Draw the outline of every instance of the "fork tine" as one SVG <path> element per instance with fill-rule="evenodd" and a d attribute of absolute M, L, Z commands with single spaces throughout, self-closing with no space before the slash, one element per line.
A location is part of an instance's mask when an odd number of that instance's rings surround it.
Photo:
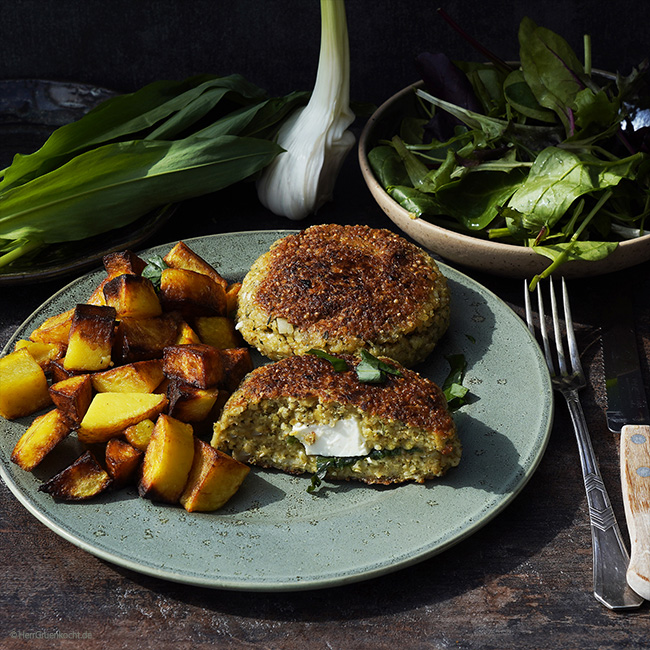
<path fill-rule="evenodd" d="M 534 337 L 535 335 L 535 330 L 533 320 L 531 303 L 530 298 L 529 283 L 527 279 L 524 279 L 524 298 L 526 319 L 527 325 L 529 330 Z"/>
<path fill-rule="evenodd" d="M 556 297 L 552 278 L 549 278 L 549 288 L 551 301 L 552 315 L 556 347 L 559 369 L 561 375 L 568 375 L 568 371 L 564 349 L 563 339 L 560 324 Z"/>
<path fill-rule="evenodd" d="M 582 373 L 582 369 L 574 328 L 567 288 L 564 278 L 562 278 L 562 287 L 564 311 L 564 315 L 567 332 L 567 338 L 572 371 Z"/>
<path fill-rule="evenodd" d="M 555 374 L 554 362 L 550 347 L 545 315 L 543 296 L 540 283 L 539 282 L 536 288 L 537 293 L 540 333 L 541 333 L 543 348 L 547 365 L 551 374 Z"/>

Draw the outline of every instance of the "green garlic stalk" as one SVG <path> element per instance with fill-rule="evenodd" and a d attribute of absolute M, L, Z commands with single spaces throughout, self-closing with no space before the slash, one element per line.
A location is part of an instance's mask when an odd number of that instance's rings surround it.
<path fill-rule="evenodd" d="M 355 142 L 354 134 L 347 130 L 355 117 L 349 106 L 349 45 L 344 0 L 321 0 L 321 45 L 315 86 L 309 102 L 289 117 L 278 132 L 277 142 L 284 150 L 262 173 L 257 183 L 258 196 L 263 205 L 276 214 L 295 220 L 304 218 L 332 198 L 333 189 L 343 161 Z"/>

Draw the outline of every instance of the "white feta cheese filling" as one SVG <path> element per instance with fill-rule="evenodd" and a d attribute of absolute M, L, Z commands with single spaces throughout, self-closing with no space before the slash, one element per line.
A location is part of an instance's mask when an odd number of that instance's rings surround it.
<path fill-rule="evenodd" d="M 312 455 L 340 457 L 365 456 L 370 452 L 371 448 L 362 434 L 359 420 L 353 417 L 336 421 L 332 424 L 315 424 L 309 425 L 295 424 L 290 434 L 300 440 L 305 447 L 307 454 Z"/>

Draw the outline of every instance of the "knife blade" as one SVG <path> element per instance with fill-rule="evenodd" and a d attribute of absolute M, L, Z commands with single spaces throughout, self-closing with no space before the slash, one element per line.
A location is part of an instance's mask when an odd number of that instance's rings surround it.
<path fill-rule="evenodd" d="M 620 433 L 620 469 L 623 500 L 631 547 L 630 560 L 626 576 L 629 586 L 643 598 L 650 599 L 650 417 L 637 346 L 632 301 L 619 294 L 602 330 L 602 341 L 607 403 L 606 415 L 608 428 L 613 432 Z"/>

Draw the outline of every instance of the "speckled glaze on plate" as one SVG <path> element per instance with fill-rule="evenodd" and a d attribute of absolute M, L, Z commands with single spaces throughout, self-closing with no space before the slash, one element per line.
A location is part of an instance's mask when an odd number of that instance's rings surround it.
<path fill-rule="evenodd" d="M 462 463 L 443 479 L 422 485 L 372 487 L 356 483 L 326 483 L 316 494 L 307 493 L 310 477 L 295 477 L 254 467 L 239 491 L 220 512 L 187 514 L 182 508 L 153 503 L 138 497 L 134 489 L 126 489 L 87 503 L 63 504 L 38 491 L 38 485 L 79 453 L 75 436 L 69 437 L 33 474 L 21 470 L 9 460 L 13 446 L 32 418 L 0 423 L 0 475 L 19 501 L 39 520 L 68 541 L 97 556 L 131 570 L 164 579 L 214 588 L 256 591 L 286 591 L 330 587 L 382 575 L 436 555 L 475 532 L 507 506 L 529 480 L 544 453 L 552 425 L 553 397 L 543 358 L 524 324 L 505 303 L 474 281 L 443 264 L 453 299 L 451 327 L 430 359 L 417 369 L 439 383 L 449 373 L 445 355 L 463 353 L 468 363 L 466 381 L 474 398 L 455 415 L 464 448 Z M 242 278 L 254 260 L 277 239 L 295 231 L 260 231 L 209 236 L 185 241 L 189 246 L 217 267 L 230 282 Z M 5 353 L 44 319 L 86 299 L 103 275 L 99 269 L 71 283 L 45 303 L 22 325 L 6 346 Z M 144 252 L 167 253 L 172 244 Z"/>
<path fill-rule="evenodd" d="M 55 129 L 78 119 L 102 102 L 116 95 L 114 91 L 85 84 L 35 79 L 21 80 L 0 80 L 0 170 L 10 165 L 15 154 L 29 154 L 38 149 Z M 59 243 L 40 250 L 35 255 L 22 257 L 9 266 L 0 268 L 0 286 L 28 284 L 37 281 L 69 276 L 97 265 L 106 253 L 143 245 L 173 214 L 176 208 L 170 205 L 152 211 L 126 226 L 78 241 Z"/>

